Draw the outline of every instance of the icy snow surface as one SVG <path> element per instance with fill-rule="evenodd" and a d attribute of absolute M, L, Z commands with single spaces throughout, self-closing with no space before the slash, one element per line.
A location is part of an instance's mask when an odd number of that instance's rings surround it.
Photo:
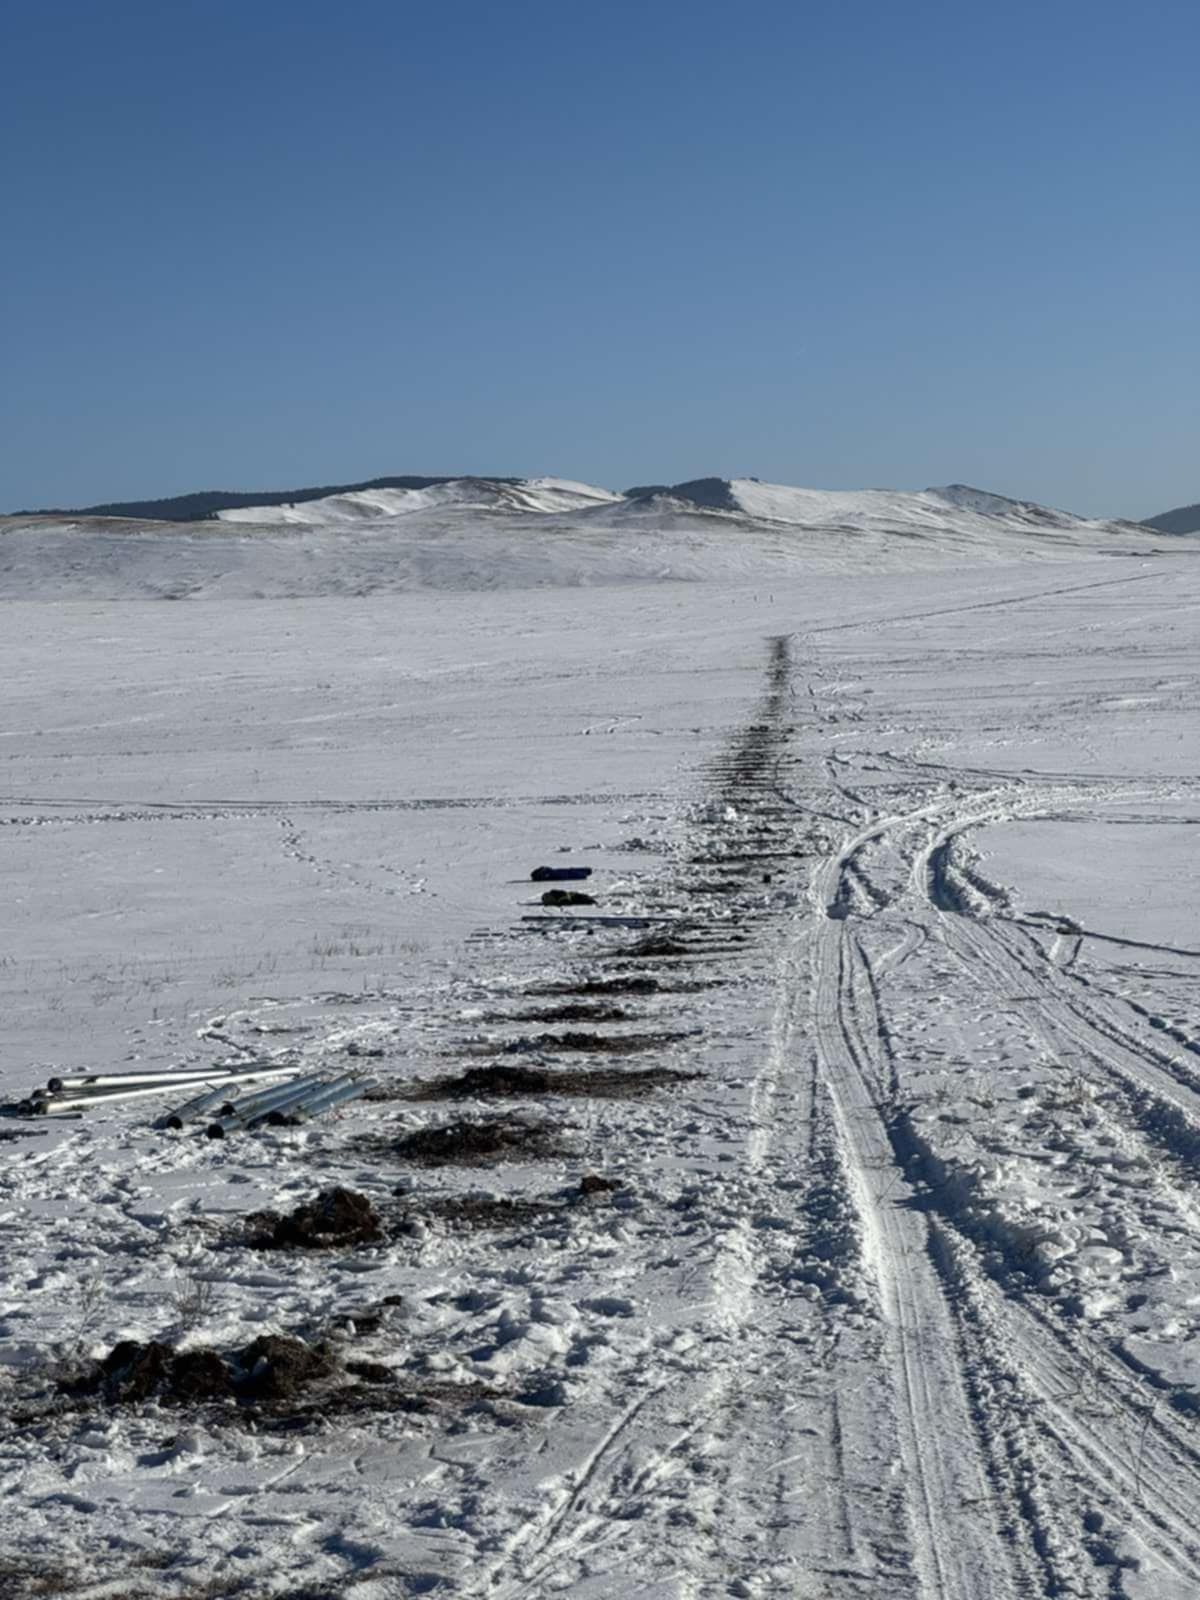
<path fill-rule="evenodd" d="M 14 1101 L 55 1072 L 279 1058 L 309 1069 L 370 1070 L 392 1094 L 308 1124 L 212 1140 L 150 1127 L 162 1105 L 136 1101 L 69 1121 L 0 1121 L 7 1172 L 0 1209 L 0 1591 L 6 1596 L 488 1597 L 1010 1600 L 1041 1595 L 1167 1600 L 1200 1594 L 1200 1040 L 1195 839 L 1200 838 L 1200 568 L 1186 550 L 1128 530 L 920 496 L 818 496 L 735 481 L 741 513 L 605 502 L 554 481 L 544 510 L 374 507 L 292 527 L 10 524 L 4 534 L 3 681 L 3 1092 Z M 124 1338 L 235 1350 L 272 1331 L 327 1343 L 331 1360 L 387 1369 L 287 1407 L 71 1397 L 56 1386 Z M 367 1194 L 385 1219 L 384 1239 L 322 1252 L 250 1249 L 244 1218 L 289 1209 L 336 1182 Z M 545 1126 L 546 1144 L 505 1164 L 416 1165 L 393 1148 L 403 1133 L 508 1115 Z M 412 1086 L 496 1063 L 572 1077 L 503 1101 Z M 539 864 L 591 866 L 591 906 L 546 909 L 528 872 Z M 589 1072 L 632 1076 L 649 1067 L 691 1074 L 633 1096 L 581 1094 Z M 585 1174 L 621 1185 L 581 1197 Z"/>

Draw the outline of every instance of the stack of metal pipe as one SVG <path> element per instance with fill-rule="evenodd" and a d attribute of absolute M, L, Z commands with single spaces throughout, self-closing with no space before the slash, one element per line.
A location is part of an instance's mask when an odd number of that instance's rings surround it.
<path fill-rule="evenodd" d="M 242 1085 L 296 1075 L 295 1064 L 282 1065 L 277 1062 L 257 1062 L 219 1067 L 189 1067 L 160 1071 L 150 1070 L 51 1077 L 44 1087 L 35 1090 L 15 1108 L 22 1115 L 78 1114 L 110 1103 L 148 1096 L 169 1094 L 180 1088 L 192 1088 L 196 1090 L 220 1089 L 226 1097 L 239 1093 Z"/>
<path fill-rule="evenodd" d="M 315 1076 L 301 1078 L 222 1105 L 218 1117 L 208 1124 L 206 1131 L 210 1138 L 225 1138 L 228 1134 L 267 1124 L 279 1126 L 300 1122 L 361 1096 L 374 1085 L 375 1080 L 344 1074 L 332 1079 Z"/>
<path fill-rule="evenodd" d="M 184 1087 L 195 1091 L 186 1102 L 155 1120 L 156 1128 L 181 1129 L 215 1112 L 215 1118 L 204 1125 L 210 1139 L 268 1123 L 279 1125 L 303 1121 L 363 1095 L 376 1080 L 344 1074 L 330 1079 L 319 1074 L 298 1075 L 295 1064 L 249 1063 L 236 1066 L 54 1077 L 15 1108 L 19 1115 L 55 1115 L 78 1116 L 116 1102 L 152 1095 L 164 1096 Z M 242 1092 L 250 1086 L 266 1084 L 251 1093 Z"/>

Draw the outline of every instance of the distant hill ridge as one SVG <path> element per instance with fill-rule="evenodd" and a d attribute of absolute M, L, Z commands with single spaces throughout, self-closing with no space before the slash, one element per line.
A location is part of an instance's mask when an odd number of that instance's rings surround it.
<path fill-rule="evenodd" d="M 1177 508 L 1144 520 L 1142 526 L 1167 534 L 1187 534 L 1200 532 L 1200 503 Z"/>
<path fill-rule="evenodd" d="M 255 507 L 290 506 L 345 495 L 384 489 L 420 490 L 451 483 L 505 484 L 514 486 L 526 481 L 518 477 L 473 474 L 388 476 L 352 483 L 258 492 L 211 490 L 164 498 L 105 503 L 73 508 L 54 507 L 11 513 L 18 516 L 112 517 L 156 521 L 200 521 L 216 517 L 220 512 Z M 738 510 L 729 479 L 706 477 L 673 484 L 638 485 L 623 491 L 625 499 L 645 500 L 663 496 L 714 509 Z"/>
<path fill-rule="evenodd" d="M 158 521 L 198 521 L 213 517 L 220 511 L 248 507 L 292 505 L 339 495 L 379 489 L 424 489 L 448 483 L 469 480 L 470 475 L 406 476 L 382 477 L 357 483 L 263 492 L 206 491 L 158 499 L 107 503 L 72 509 L 53 508 L 37 511 L 20 511 L 14 515 L 103 516 Z M 512 477 L 489 477 L 478 480 L 491 483 L 516 484 L 523 480 Z"/>
<path fill-rule="evenodd" d="M 264 521 L 313 521 L 313 513 L 300 513 L 297 508 L 312 506 L 318 521 L 327 515 L 360 517 L 430 509 L 425 492 L 435 491 L 434 498 L 511 510 L 566 512 L 592 502 L 624 503 L 632 512 L 659 508 L 666 514 L 684 505 L 705 516 L 746 515 L 786 520 L 806 520 L 824 504 L 830 510 L 846 495 L 763 484 L 756 478 L 701 477 L 680 482 L 635 485 L 618 494 L 565 480 L 470 474 L 466 475 L 392 475 L 345 484 L 331 484 L 267 491 L 207 490 L 176 496 L 12 513 L 19 517 L 105 518 L 184 523 L 212 520 L 254 521 L 253 512 L 276 513 Z M 959 484 L 924 490 L 922 496 L 988 516 L 1014 517 L 1023 522 L 1056 525 L 1075 518 L 1052 509 Z M 1150 530 L 1171 535 L 1200 532 L 1199 504 L 1169 511 L 1140 524 Z M 880 503 L 891 491 L 861 491 Z"/>
<path fill-rule="evenodd" d="M 625 495 L 577 481 L 545 476 L 513 480 L 411 477 L 375 480 L 385 486 L 299 498 L 296 490 L 268 496 L 210 494 L 145 505 L 126 503 L 111 510 L 155 510 L 156 517 L 34 513 L 0 518 L 0 600 L 195 600 L 351 598 L 418 591 L 475 592 L 663 582 L 764 582 L 773 576 L 938 571 L 953 564 L 1074 559 L 1080 555 L 1158 553 L 1180 541 L 1145 527 L 1087 519 L 959 484 L 921 490 L 818 490 L 735 477 L 646 486 Z"/>

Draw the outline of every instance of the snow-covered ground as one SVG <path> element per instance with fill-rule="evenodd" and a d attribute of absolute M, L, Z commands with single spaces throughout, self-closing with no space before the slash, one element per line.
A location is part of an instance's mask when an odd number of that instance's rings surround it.
<path fill-rule="evenodd" d="M 266 1056 L 375 1074 L 395 1094 L 302 1126 L 216 1140 L 156 1130 L 142 1101 L 77 1120 L 0 1122 L 8 1172 L 0 1215 L 0 1589 L 13 1596 L 486 1597 L 1010 1600 L 1037 1595 L 1173 1600 L 1200 1594 L 1200 934 L 1194 919 L 1200 815 L 1200 566 L 1189 544 L 927 494 L 825 509 L 744 481 L 733 513 L 632 504 L 376 516 L 287 527 L 8 527 L 1 630 L 2 1090 L 14 1100 L 60 1068 L 170 1066 Z M 325 1343 L 335 1375 L 286 1405 L 78 1399 L 55 1385 L 126 1338 L 230 1353 L 273 1331 Z M 325 1252 L 250 1248 L 244 1218 L 291 1208 L 338 1183 L 373 1200 L 386 1237 Z M 503 1164 L 416 1165 L 393 1148 L 404 1133 L 508 1115 L 542 1128 L 543 1141 Z M 572 1076 L 513 1098 L 405 1094 L 418 1082 L 498 1064 Z M 547 911 L 528 872 L 540 863 L 589 865 L 595 906 Z M 646 1067 L 690 1074 L 626 1096 Z M 331 579 L 341 539 L 360 589 Z"/>

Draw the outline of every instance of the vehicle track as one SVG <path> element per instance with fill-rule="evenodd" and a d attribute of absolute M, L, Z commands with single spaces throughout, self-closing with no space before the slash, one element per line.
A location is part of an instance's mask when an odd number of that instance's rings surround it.
<path fill-rule="evenodd" d="M 968 1309 L 977 1331 L 988 1328 L 992 1362 L 1007 1366 L 1007 1379 L 1038 1406 L 1040 1446 L 1028 1450 L 1056 1455 L 1094 1503 L 1106 1507 L 1106 1526 L 1119 1530 L 1087 1545 L 1103 1590 L 1085 1586 L 1079 1593 L 1112 1592 L 1113 1539 L 1128 1528 L 1183 1582 L 1200 1587 L 1200 1544 L 1194 1507 L 1200 1502 L 1200 1454 L 1194 1426 L 1157 1403 L 1162 1398 L 1109 1348 L 1063 1318 L 1050 1301 L 1018 1296 L 982 1272 L 978 1239 L 943 1185 L 937 1190 L 918 1184 L 909 1197 L 941 1220 L 931 1253 L 947 1293 Z M 1181 1128 L 1196 1129 L 1200 1151 L 1200 1106 L 1189 1069 L 1153 1040 L 1142 1041 L 1020 928 L 998 917 L 980 919 L 936 882 L 953 835 L 1018 809 L 1026 815 L 1047 803 L 1044 795 L 1024 795 L 1016 806 L 1000 808 L 972 797 L 969 810 L 938 818 L 913 860 L 912 881 L 923 902 L 905 913 L 923 920 L 929 937 L 947 946 L 985 991 L 996 999 L 1016 991 L 1031 999 L 1033 1018 L 1049 1044 L 1072 1045 L 1128 1091 L 1148 1097 L 1174 1114 L 1168 1146 L 1178 1148 Z M 827 1015 L 817 1017 L 824 1048 L 844 1082 L 863 1071 L 847 1017 L 855 1005 L 844 975 L 853 931 L 843 919 L 831 924 L 820 942 L 825 1012 L 841 1007 L 832 1026 Z M 819 898 L 826 906 L 837 905 L 845 864 L 867 841 L 909 826 L 915 817 L 933 822 L 941 806 L 925 806 L 904 817 L 884 819 L 865 829 L 828 862 L 819 879 Z M 1174 1196 L 1190 1227 L 1200 1225 L 1200 1210 L 1179 1190 Z M 883 1153 L 877 1137 L 864 1148 L 866 1168 Z M 1145 1118 L 1142 1131 L 1152 1137 L 1163 1122 Z M 879 1069 L 866 1082 L 882 1083 Z"/>
<path fill-rule="evenodd" d="M 1014 1568 L 1012 1548 L 993 1514 L 989 1478 L 961 1368 L 957 1328 L 929 1254 L 928 1225 L 895 1158 L 881 1109 L 879 1072 L 855 1020 L 852 940 L 843 917 L 829 917 L 827 908 L 840 904 L 842 876 L 857 850 L 889 824 L 881 820 L 858 834 L 825 861 L 814 876 L 812 891 L 813 1028 L 824 1078 L 831 1094 L 862 1225 L 865 1257 L 878 1287 L 895 1390 L 900 1449 L 907 1483 L 913 1555 L 922 1594 L 933 1600 L 995 1600 L 1021 1593 L 1025 1580 Z"/>

